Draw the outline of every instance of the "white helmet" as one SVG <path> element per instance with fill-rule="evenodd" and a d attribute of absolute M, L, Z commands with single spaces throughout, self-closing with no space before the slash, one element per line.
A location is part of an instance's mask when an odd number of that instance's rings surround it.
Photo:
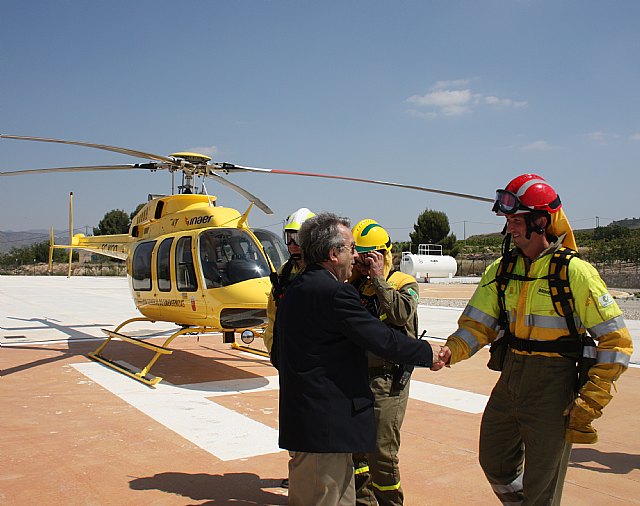
<path fill-rule="evenodd" d="M 306 208 L 301 208 L 289 215 L 285 221 L 285 224 L 283 230 L 284 233 L 289 232 L 299 232 L 302 223 L 316 214 Z"/>

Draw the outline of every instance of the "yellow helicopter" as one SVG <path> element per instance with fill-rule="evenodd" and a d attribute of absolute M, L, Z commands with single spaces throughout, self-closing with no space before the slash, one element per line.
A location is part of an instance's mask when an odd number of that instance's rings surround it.
<path fill-rule="evenodd" d="M 50 262 L 54 248 L 89 250 L 126 261 L 130 288 L 136 307 L 143 316 L 129 319 L 117 326 L 114 331 L 103 329 L 108 338 L 89 357 L 150 386 L 157 384 L 162 378 L 151 375 L 150 370 L 160 356 L 173 353 L 169 346 L 176 337 L 187 334 L 223 333 L 223 341 L 236 348 L 267 355 L 259 350 L 238 345 L 234 335 L 239 332 L 244 343 L 249 345 L 266 324 L 266 303 L 271 286 L 269 275 L 277 270 L 289 256 L 282 239 L 271 231 L 249 228 L 248 215 L 254 204 L 267 214 L 272 214 L 271 209 L 257 197 L 222 176 L 238 172 L 258 172 L 328 178 L 406 188 L 489 202 L 493 200 L 483 197 L 405 184 L 331 175 L 242 166 L 224 162 L 214 164 L 209 156 L 187 152 L 181 152 L 163 156 L 125 148 L 75 141 L 0 134 L 0 139 L 7 139 L 66 144 L 94 148 L 150 160 L 146 163 L 39 169 L 0 172 L 0 176 L 13 176 L 39 173 L 117 170 L 167 170 L 173 175 L 178 171 L 183 178 L 177 193 L 164 196 L 152 196 L 133 219 L 128 234 L 95 236 L 73 235 L 72 193 L 70 197 L 70 240 L 68 245 L 55 245 L 51 231 Z M 134 370 L 105 356 L 102 352 L 114 337 L 150 350 L 154 355 L 144 368 Z M 123 327 L 138 321 L 162 321 L 176 323 L 180 328 L 159 345 L 122 333 Z M 204 178 L 210 178 L 238 192 L 251 202 L 245 213 L 217 205 L 217 198 L 206 193 Z M 195 177 L 202 177 L 202 191 L 196 194 Z"/>

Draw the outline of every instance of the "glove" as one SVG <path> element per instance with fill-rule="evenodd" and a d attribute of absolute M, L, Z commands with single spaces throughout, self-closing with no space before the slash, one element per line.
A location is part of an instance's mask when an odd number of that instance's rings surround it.
<path fill-rule="evenodd" d="M 597 442 L 598 438 L 596 429 L 592 426 L 591 422 L 602 415 L 602 410 L 610 401 L 612 397 L 610 393 L 611 383 L 597 376 L 593 376 L 581 389 L 579 396 L 567 409 L 564 413 L 569 415 L 569 422 L 565 437 L 566 441 L 579 444 L 593 444 Z"/>
<path fill-rule="evenodd" d="M 581 444 L 595 444 L 598 440 L 597 432 L 591 422 L 600 416 L 601 412 L 597 415 L 584 399 L 578 397 L 565 411 L 565 415 L 568 414 L 569 418 L 568 426 L 565 433 L 565 440 L 570 443 Z"/>

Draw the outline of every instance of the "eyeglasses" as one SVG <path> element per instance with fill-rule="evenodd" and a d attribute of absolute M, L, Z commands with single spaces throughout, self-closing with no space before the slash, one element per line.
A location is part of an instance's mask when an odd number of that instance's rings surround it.
<path fill-rule="evenodd" d="M 356 250 L 356 246 L 355 242 L 350 245 L 351 246 L 343 245 L 339 246 L 339 248 L 340 250 L 349 248 L 351 253 L 351 254 L 355 254 Z"/>
<path fill-rule="evenodd" d="M 517 196 L 512 192 L 505 190 L 497 190 L 493 208 L 493 212 L 500 212 L 506 215 L 513 214 L 520 210 L 525 211 L 532 211 L 532 209 L 522 204 Z"/>

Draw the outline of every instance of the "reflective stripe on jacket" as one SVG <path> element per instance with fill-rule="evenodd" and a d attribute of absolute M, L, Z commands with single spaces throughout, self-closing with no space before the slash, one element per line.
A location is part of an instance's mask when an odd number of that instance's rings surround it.
<path fill-rule="evenodd" d="M 621 311 L 594 267 L 577 257 L 569 263 L 568 275 L 574 302 L 574 318 L 579 332 L 587 331 L 597 342 L 597 364 L 590 369 L 589 377 L 595 375 L 610 381 L 615 380 L 628 365 L 632 350 L 632 339 L 622 317 Z M 565 319 L 556 313 L 551 299 L 548 280 L 542 278 L 547 275 L 554 248 L 550 247 L 531 263 L 527 273 L 524 256 L 519 255 L 513 273 L 535 279 L 531 281 L 509 280 L 505 295 L 505 304 L 511 333 L 521 339 L 552 341 L 569 334 Z M 452 351 L 451 364 L 469 357 L 496 338 L 499 330 L 499 304 L 495 279 L 500 259 L 487 268 L 475 292 L 458 321 L 459 326 L 446 343 Z M 545 355 L 556 356 L 549 353 L 536 353 Z M 513 350 L 514 353 L 527 353 Z"/>

